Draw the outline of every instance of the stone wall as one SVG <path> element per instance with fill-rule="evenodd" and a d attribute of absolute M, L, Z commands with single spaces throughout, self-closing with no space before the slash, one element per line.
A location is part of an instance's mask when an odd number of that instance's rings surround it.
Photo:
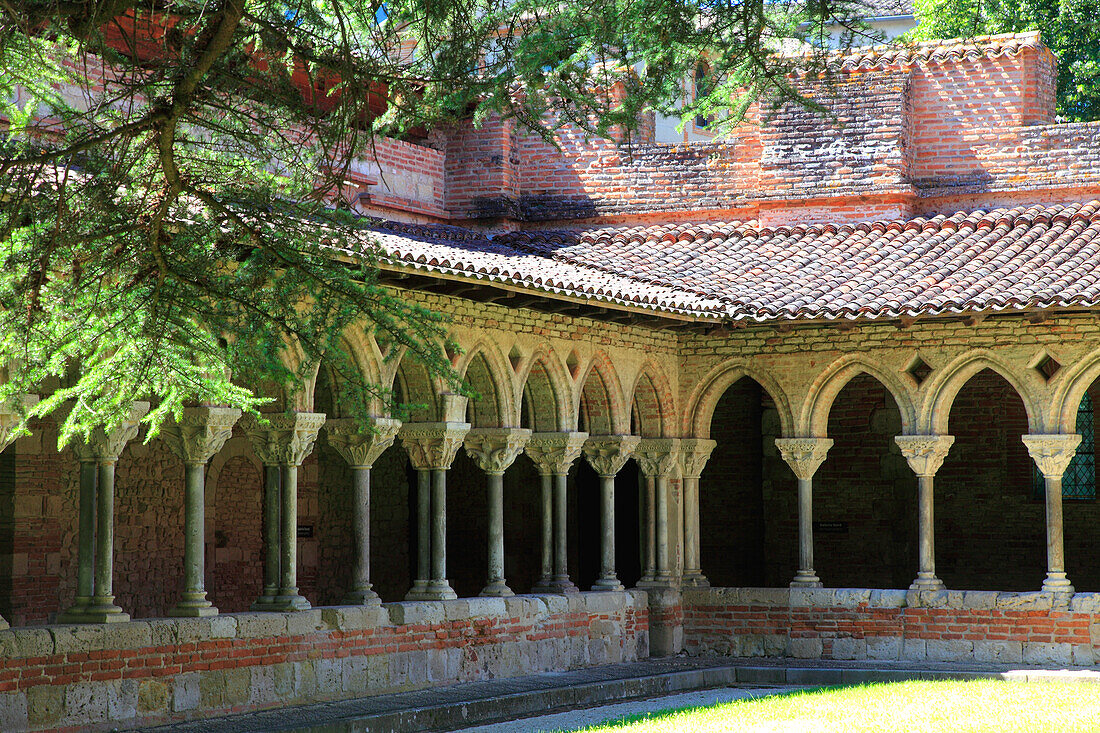
<path fill-rule="evenodd" d="M 214 618 L 137 621 L 101 626 L 58 626 L 0 631 L 0 729 L 10 732 L 87 726 L 96 729 L 141 727 L 170 719 L 197 718 L 267 707 L 388 693 L 437 685 L 634 660 L 648 656 L 648 621 L 645 593 L 629 592 L 390 604 L 377 608 L 336 607 L 289 614 L 234 614 Z"/>
<path fill-rule="evenodd" d="M 1100 594 L 1078 594 L 1070 600 L 1043 593 L 1007 593 L 976 591 L 910 592 L 899 590 L 834 589 L 743 589 L 692 590 L 684 593 L 685 647 L 692 654 L 840 659 L 855 659 L 1091 666 L 1100 658 Z"/>

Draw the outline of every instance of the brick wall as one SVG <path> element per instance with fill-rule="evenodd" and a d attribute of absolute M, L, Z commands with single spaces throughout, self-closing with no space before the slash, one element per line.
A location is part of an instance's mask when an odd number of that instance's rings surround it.
<path fill-rule="evenodd" d="M 567 597 L 556 596 L 391 604 L 377 609 L 336 608 L 289 614 L 237 614 L 214 618 L 135 621 L 105 626 L 68 626 L 0 631 L 0 645 L 6 663 L 0 671 L 0 729 L 11 731 L 85 727 L 138 727 L 180 717 L 198 718 L 266 707 L 379 694 L 429 686 L 640 659 L 648 656 L 648 621 L 644 593 L 599 593 Z"/>
<path fill-rule="evenodd" d="M 208 551 L 208 594 L 222 612 L 238 612 L 247 610 L 260 594 L 263 583 L 263 472 L 253 457 L 238 455 L 229 459 L 220 470 L 212 503 L 206 507 L 207 525 L 207 546 L 213 548 L 212 556 Z"/>

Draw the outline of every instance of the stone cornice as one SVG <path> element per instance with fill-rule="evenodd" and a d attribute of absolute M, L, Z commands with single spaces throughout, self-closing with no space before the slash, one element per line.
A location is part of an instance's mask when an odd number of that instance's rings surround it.
<path fill-rule="evenodd" d="M 486 474 L 502 475 L 523 450 L 532 435 L 531 430 L 519 428 L 482 428 L 469 430 L 464 439 L 464 446 L 467 453 Z"/>
<path fill-rule="evenodd" d="M 682 473 L 685 478 L 699 478 L 712 452 L 717 445 L 716 441 L 708 439 L 694 438 L 684 438 L 679 440 L 679 451 Z"/>
<path fill-rule="evenodd" d="M 289 412 L 264 415 L 268 424 L 262 425 L 259 419 L 249 414 L 242 421 L 242 425 L 251 442 L 253 449 L 265 466 L 299 466 L 312 451 L 320 429 L 324 424 L 327 417 L 324 413 Z"/>
<path fill-rule="evenodd" d="M 325 422 L 324 429 L 327 442 L 332 446 L 351 467 L 362 468 L 371 468 L 379 456 L 393 444 L 401 425 L 399 420 L 380 417 L 372 417 L 368 426 L 361 426 L 359 422 L 351 418 L 342 418 L 330 419 Z"/>
<path fill-rule="evenodd" d="M 586 459 L 595 471 L 603 478 L 614 477 L 621 469 L 627 460 L 631 457 L 641 438 L 637 436 L 621 435 L 589 437 L 582 448 Z"/>
<path fill-rule="evenodd" d="M 527 454 L 536 465 L 541 475 L 566 475 L 571 466 L 581 454 L 583 446 L 589 435 L 584 432 L 544 432 L 533 433 L 525 448 Z"/>
<path fill-rule="evenodd" d="M 1050 434 L 1046 435 L 1025 435 L 1021 436 L 1023 442 L 1032 458 L 1045 478 L 1061 479 L 1081 441 L 1081 436 L 1077 434 Z"/>
<path fill-rule="evenodd" d="M 671 476 L 677 467 L 680 447 L 680 440 L 673 438 L 641 438 L 634 450 L 633 456 L 643 475 L 648 478 L 667 477 Z"/>
<path fill-rule="evenodd" d="M 117 461 L 126 444 L 137 436 L 142 418 L 148 413 L 151 404 L 141 401 L 132 403 L 129 415 L 122 422 L 108 433 L 101 428 L 94 429 L 86 442 L 74 439 L 73 446 L 79 460 L 83 462 L 113 462 Z"/>
<path fill-rule="evenodd" d="M 955 440 L 954 436 L 948 435 L 902 435 L 895 437 L 895 441 L 912 470 L 919 477 L 932 477 L 937 473 Z"/>
<path fill-rule="evenodd" d="M 26 432 L 17 432 L 17 428 L 21 424 L 25 411 L 39 401 L 39 395 L 23 394 L 12 398 L 0 404 L 0 450 L 7 448 L 15 439 Z"/>
<path fill-rule="evenodd" d="M 204 464 L 219 451 L 232 434 L 233 427 L 241 415 L 241 411 L 233 408 L 203 406 L 185 408 L 180 419 L 166 421 L 161 430 L 161 436 L 175 454 L 183 460 L 185 464 L 194 465 Z"/>
<path fill-rule="evenodd" d="M 449 469 L 470 427 L 469 423 L 447 422 L 413 423 L 403 425 L 397 434 L 408 455 L 415 470 L 430 470 Z"/>
<path fill-rule="evenodd" d="M 828 450 L 832 447 L 834 440 L 827 438 L 778 438 L 774 441 L 783 459 L 787 462 L 799 480 L 810 480 L 826 457 Z"/>

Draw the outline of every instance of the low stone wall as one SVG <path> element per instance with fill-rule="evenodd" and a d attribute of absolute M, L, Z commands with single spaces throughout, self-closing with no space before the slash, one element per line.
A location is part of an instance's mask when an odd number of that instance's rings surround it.
<path fill-rule="evenodd" d="M 290 614 L 264 613 L 229 614 L 206 619 L 153 619 L 106 625 L 61 625 L 0 631 L 0 731 L 70 728 L 131 728 L 174 719 L 197 718 L 261 708 L 394 692 L 428 686 L 633 660 L 648 657 L 648 617 L 645 592 L 623 592 L 386 604 L 379 608 L 331 607 Z"/>
<path fill-rule="evenodd" d="M 1090 666 L 1100 659 L 1100 594 L 1057 595 L 1049 593 L 1014 593 L 975 591 L 916 592 L 903 590 L 716 588 L 684 592 L 684 648 L 691 654 L 839 659 L 856 659 Z"/>

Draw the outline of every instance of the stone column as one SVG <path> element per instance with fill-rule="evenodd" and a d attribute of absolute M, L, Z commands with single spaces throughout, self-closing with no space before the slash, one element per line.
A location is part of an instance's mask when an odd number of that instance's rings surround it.
<path fill-rule="evenodd" d="M 616 570 L 614 495 L 614 479 L 625 463 L 630 458 L 640 439 L 636 436 L 597 436 L 588 438 L 583 448 L 586 459 L 601 478 L 601 565 L 600 576 L 591 590 L 606 591 L 620 591 L 624 589 L 617 577 Z"/>
<path fill-rule="evenodd" d="M 895 440 L 907 462 L 918 478 L 918 520 L 919 542 L 919 565 L 917 577 L 911 585 L 909 590 L 942 590 L 945 586 L 935 573 L 934 530 L 934 503 L 933 480 L 954 441 L 954 437 L 949 435 L 896 435 Z"/>
<path fill-rule="evenodd" d="M 710 439 L 686 438 L 679 441 L 679 452 L 683 485 L 684 523 L 684 570 L 682 585 L 690 587 L 709 587 L 709 582 L 701 571 L 700 534 L 700 475 L 717 443 Z"/>
<path fill-rule="evenodd" d="M 263 597 L 253 606 L 259 610 L 288 611 L 306 610 L 310 608 L 309 602 L 299 594 L 297 583 L 297 471 L 304 459 L 311 453 L 320 429 L 327 418 L 323 413 L 288 412 L 263 415 L 265 423 L 250 415 L 243 422 L 254 450 L 265 466 L 278 467 L 280 486 L 278 506 L 280 518 L 278 538 L 279 584 L 278 591 L 270 603 L 262 603 Z M 273 528 L 265 532 L 269 540 L 276 540 Z M 265 518 L 270 518 L 274 513 L 272 506 L 265 509 Z M 269 545 L 265 557 L 272 558 L 276 555 Z M 265 486 L 270 478 L 265 470 Z"/>
<path fill-rule="evenodd" d="M 821 587 L 821 582 L 813 570 L 812 504 L 812 478 L 818 468 L 825 459 L 828 451 L 833 445 L 833 440 L 826 438 L 780 438 L 775 441 L 782 457 L 792 469 L 798 480 L 799 528 L 799 569 L 790 587 Z"/>
<path fill-rule="evenodd" d="M 588 434 L 581 432 L 545 432 L 533 434 L 526 446 L 525 451 L 538 468 L 542 481 L 543 514 L 542 521 L 542 551 L 544 575 L 532 590 L 537 593 L 574 593 L 579 591 L 569 578 L 567 543 L 567 480 L 570 467 L 580 455 Z"/>
<path fill-rule="evenodd" d="M 420 484 L 418 488 L 419 538 L 419 572 L 421 576 L 407 595 L 405 600 L 444 600 L 458 598 L 446 577 L 446 473 L 471 426 L 467 423 L 444 422 L 405 424 L 397 434 L 409 456 L 412 465 L 420 474 Z M 430 558 L 427 578 L 423 577 L 425 558 Z M 430 476 L 430 489 L 426 491 L 425 476 Z M 423 532 L 426 524 L 429 531 Z"/>
<path fill-rule="evenodd" d="M 161 436 L 173 451 L 185 463 L 184 587 L 180 602 L 168 612 L 170 616 L 185 617 L 215 616 L 219 612 L 206 597 L 205 583 L 205 471 L 207 463 L 222 447 L 231 435 L 233 426 L 240 417 L 240 410 L 221 407 L 186 407 L 180 419 L 166 422 L 161 430 Z"/>
<path fill-rule="evenodd" d="M 497 429 L 474 429 L 468 432 L 464 440 L 466 452 L 488 476 L 487 489 L 488 511 L 488 583 L 479 595 L 494 597 L 511 596 L 515 594 L 506 584 L 504 572 L 504 537 L 503 476 L 505 471 L 522 451 L 531 436 L 531 430 L 516 428 L 501 428 Z"/>
<path fill-rule="evenodd" d="M 1053 434 L 1049 435 L 1023 435 L 1022 441 L 1044 477 L 1046 508 L 1046 531 L 1048 562 L 1047 575 L 1042 586 L 1042 591 L 1058 593 L 1073 593 L 1074 589 L 1065 572 L 1063 536 L 1062 487 L 1063 475 L 1081 441 L 1081 436 L 1077 434 Z"/>
<path fill-rule="evenodd" d="M 680 441 L 672 438 L 652 438 L 640 440 L 633 454 L 648 485 L 653 485 L 655 490 L 651 495 L 654 508 L 650 536 L 651 547 L 647 549 L 647 561 L 652 558 L 655 567 L 653 577 L 641 581 L 638 586 L 649 585 L 669 586 L 673 581 L 669 537 L 668 482 L 677 468 Z"/>
<path fill-rule="evenodd" d="M 399 420 L 377 417 L 370 419 L 370 424 L 361 428 L 358 422 L 350 418 L 330 419 L 325 424 L 325 433 L 328 442 L 350 466 L 352 473 L 352 508 L 355 551 L 352 586 L 342 601 L 348 605 L 379 605 L 382 601 L 372 589 L 370 578 L 370 482 L 373 463 L 394 441 L 401 424 Z"/>
<path fill-rule="evenodd" d="M 138 434 L 141 420 L 149 410 L 149 402 L 134 402 L 127 418 L 108 433 L 100 428 L 94 429 L 86 443 L 73 443 L 81 465 L 80 514 L 78 529 L 78 593 L 75 604 L 59 616 L 59 621 L 67 623 L 103 623 L 129 620 L 129 615 L 114 603 L 113 584 L 114 498 L 115 465 L 126 444 Z"/>

